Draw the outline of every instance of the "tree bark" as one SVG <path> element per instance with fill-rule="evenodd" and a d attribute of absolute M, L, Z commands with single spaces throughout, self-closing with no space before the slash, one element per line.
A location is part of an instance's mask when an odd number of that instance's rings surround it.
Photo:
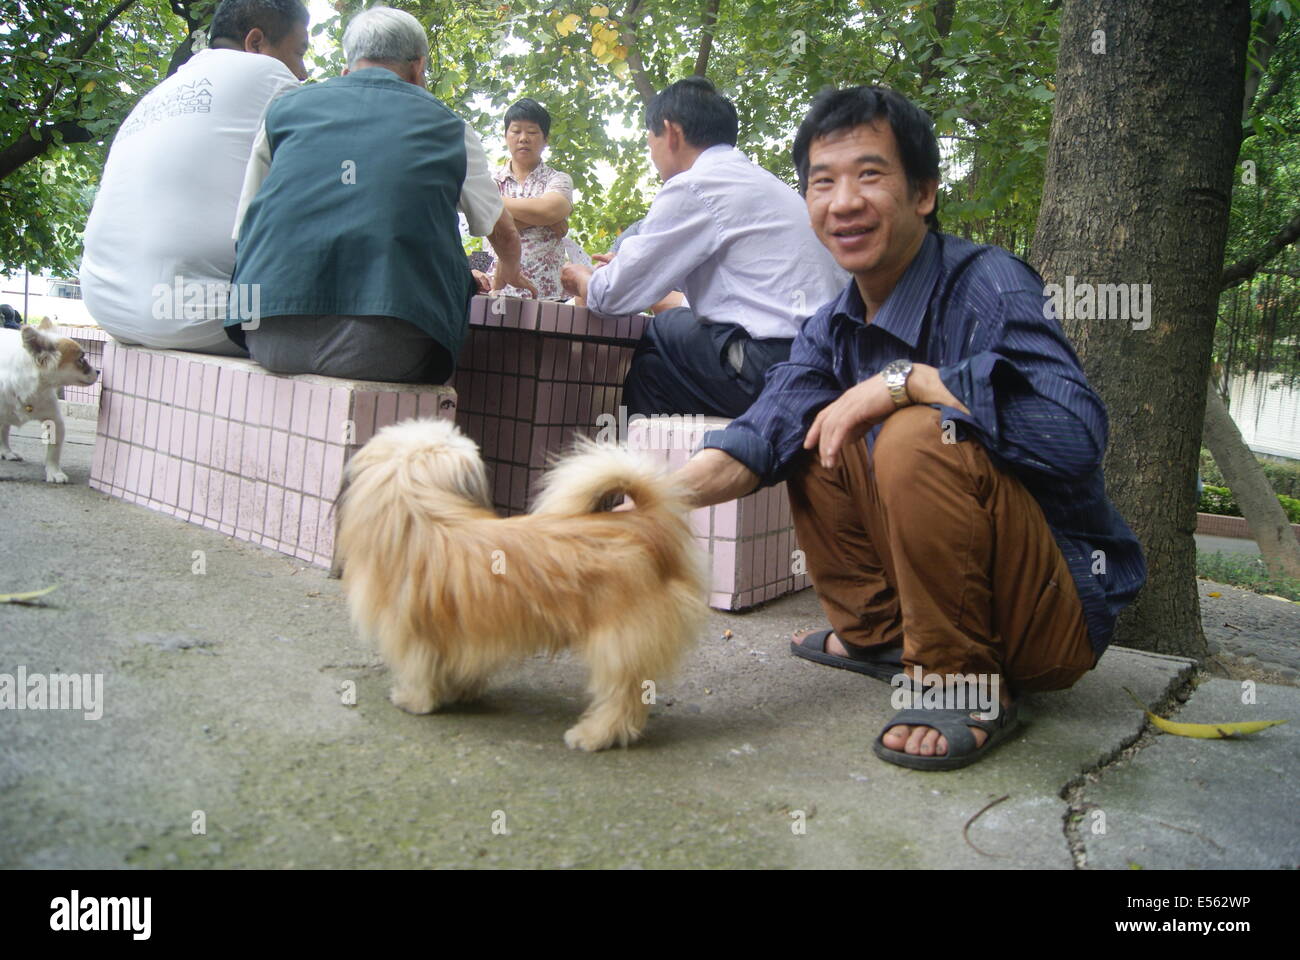
<path fill-rule="evenodd" d="M 1224 401 L 1212 383 L 1207 392 L 1204 428 L 1204 441 L 1249 524 L 1252 535 L 1260 546 L 1261 555 L 1268 567 L 1284 576 L 1300 580 L 1300 543 L 1295 536 L 1285 512 L 1253 453 L 1246 444 Z"/>
<path fill-rule="evenodd" d="M 1117 4 L 1101 0 L 1067 0 L 1062 6 L 1056 101 L 1042 203 L 1033 246 L 1033 257 L 1049 283 L 1148 284 L 1149 327 L 1134 330 L 1130 316 L 1075 320 L 1068 309 L 1062 323 L 1110 413 L 1110 441 L 1105 460 L 1109 494 L 1143 545 L 1149 569 L 1147 585 L 1117 623 L 1116 643 L 1199 659 L 1207 654 L 1195 582 L 1195 477 L 1229 214 L 1232 178 L 1239 144 L 1250 11 L 1246 0 L 1164 0 Z"/>

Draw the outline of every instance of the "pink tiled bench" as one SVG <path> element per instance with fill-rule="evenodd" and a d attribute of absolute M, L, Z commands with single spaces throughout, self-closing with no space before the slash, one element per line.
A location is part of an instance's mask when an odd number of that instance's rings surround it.
<path fill-rule="evenodd" d="M 1254 539 L 1248 524 L 1243 517 L 1197 513 L 1196 533 L 1200 534 L 1231 538 Z M 1290 524 L 1298 540 L 1300 540 L 1300 524 Z"/>
<path fill-rule="evenodd" d="M 85 352 L 87 361 L 96 369 L 102 369 L 105 344 L 111 339 L 107 332 L 96 326 L 80 326 L 56 325 L 52 332 L 58 336 L 76 340 Z M 62 398 L 66 403 L 82 405 L 97 409 L 100 401 L 101 389 L 100 380 L 88 386 L 73 385 L 63 388 Z M 94 416 L 93 411 L 88 411 L 87 416 Z"/>
<path fill-rule="evenodd" d="M 495 508 L 505 516 L 524 512 L 549 454 L 564 451 L 575 432 L 595 435 L 601 414 L 617 417 L 622 383 L 648 316 L 605 317 L 568 304 L 503 297 L 476 296 L 472 301 L 469 332 L 452 381 L 459 395 L 458 424 L 480 447 L 493 476 Z"/>
<path fill-rule="evenodd" d="M 348 458 L 382 426 L 415 416 L 455 418 L 456 394 L 451 387 L 354 381 L 315 376 L 276 376 L 248 359 L 129 347 L 110 340 L 105 344 L 99 417 L 90 483 L 94 489 L 326 567 L 332 566 L 334 532 L 331 507 L 340 490 L 343 468 Z"/>
<path fill-rule="evenodd" d="M 794 572 L 805 567 L 796 558 L 797 545 L 785 483 L 757 491 L 732 502 L 693 511 L 689 521 L 701 547 L 709 553 L 712 573 L 710 605 L 718 609 L 739 610 L 811 586 L 808 574 Z M 633 421 L 627 426 L 628 446 L 645 451 L 674 469 L 687 461 L 707 431 L 724 428 L 730 421 L 722 418 L 688 416 Z"/>

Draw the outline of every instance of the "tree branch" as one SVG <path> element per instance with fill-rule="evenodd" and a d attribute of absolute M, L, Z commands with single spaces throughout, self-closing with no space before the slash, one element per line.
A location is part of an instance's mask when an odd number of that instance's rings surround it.
<path fill-rule="evenodd" d="M 640 0 L 632 0 L 619 22 L 623 28 L 620 38 L 622 42 L 628 49 L 627 62 L 632 72 L 634 85 L 643 102 L 647 107 L 657 92 L 645 69 L 637 43 L 637 39 L 634 31 Z"/>
<path fill-rule="evenodd" d="M 1253 277 L 1266 263 L 1287 247 L 1300 239 L 1300 210 L 1277 233 L 1251 254 L 1223 270 L 1220 289 L 1226 290 L 1241 284 Z"/>
<path fill-rule="evenodd" d="M 65 121 L 47 125 L 40 130 L 41 136 L 39 140 L 33 136 L 33 127 L 26 130 L 14 141 L 0 152 L 0 181 L 12 173 L 24 164 L 48 151 L 53 144 L 52 133 L 58 131 L 64 143 L 81 143 L 90 142 L 95 139 L 95 135 L 75 121 Z"/>
<path fill-rule="evenodd" d="M 703 37 L 693 73 L 697 76 L 702 77 L 706 76 L 707 67 L 713 43 L 714 36 L 713 32 L 721 0 L 709 0 L 703 24 Z"/>

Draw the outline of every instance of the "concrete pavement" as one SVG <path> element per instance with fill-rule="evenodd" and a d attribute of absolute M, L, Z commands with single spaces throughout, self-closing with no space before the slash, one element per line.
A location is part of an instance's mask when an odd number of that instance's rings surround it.
<path fill-rule="evenodd" d="M 1193 688 L 1191 663 L 1117 648 L 1074 690 L 1028 698 L 1022 733 L 962 772 L 925 774 L 881 763 L 869 747 L 892 711 L 884 683 L 789 657 L 789 634 L 822 621 L 811 590 L 739 616 L 717 613 L 679 677 L 661 687 L 645 740 L 632 748 L 585 756 L 565 749 L 561 737 L 584 705 L 584 671 L 573 659 L 530 659 L 495 682 L 482 703 L 427 717 L 411 717 L 388 704 L 386 671 L 352 635 L 337 580 L 268 551 L 107 497 L 87 488 L 92 425 L 77 421 L 63 462 L 72 486 L 46 486 L 38 462 L 0 464 L 0 515 L 6 540 L 0 593 L 60 584 L 46 608 L 0 605 L 0 671 L 103 673 L 103 716 L 93 721 L 71 711 L 0 711 L 0 867 L 959 867 L 1298 866 L 1300 838 L 1294 828 L 1297 726 L 1286 726 L 1240 742 L 1181 741 L 1148 733 L 1124 686 L 1152 705 L 1217 720 L 1296 716 L 1300 689 L 1261 686 L 1254 707 L 1233 702 L 1239 684 Z M 42 451 L 29 424 L 14 447 L 35 461 Z M 1096 809 L 1104 812 L 1106 833 L 1095 833 Z"/>

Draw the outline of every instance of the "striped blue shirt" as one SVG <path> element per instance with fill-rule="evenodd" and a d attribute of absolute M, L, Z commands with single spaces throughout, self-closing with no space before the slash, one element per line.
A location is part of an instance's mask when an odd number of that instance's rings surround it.
<path fill-rule="evenodd" d="M 864 325 L 865 308 L 854 280 L 805 322 L 793 343 L 789 361 L 770 368 L 762 393 L 748 411 L 723 430 L 706 433 L 700 448 L 718 448 L 748 466 L 766 487 L 784 480 L 799 464 L 805 436 L 818 412 L 848 389 L 878 373 L 890 361 L 903 358 L 935 366 L 945 387 L 971 411 L 932 405 L 955 423 L 958 438 L 979 441 L 999 469 L 1017 476 L 1040 505 L 1079 590 L 1093 650 L 1099 656 L 1111 641 L 1115 619 L 1146 581 L 1146 565 L 1138 541 L 1105 494 L 1102 464 L 1109 422 L 1103 403 L 1090 386 L 1074 351 L 1054 317 L 1040 277 L 1030 266 L 999 247 L 980 247 L 952 235 L 928 233 L 918 253 L 869 325 Z M 879 424 L 865 438 L 872 449 Z"/>

